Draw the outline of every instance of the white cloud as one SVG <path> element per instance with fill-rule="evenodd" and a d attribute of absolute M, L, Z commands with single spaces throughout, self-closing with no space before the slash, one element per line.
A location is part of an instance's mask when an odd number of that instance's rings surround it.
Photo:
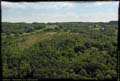
<path fill-rule="evenodd" d="M 11 2 L 8 2 L 2 1 L 2 8 L 5 9 L 9 9 L 22 8 L 22 9 L 25 8 L 40 9 L 54 9 L 69 8 L 73 8 L 81 5 L 81 6 L 85 7 L 96 6 L 100 6 L 110 4 L 118 4 L 117 0 L 116 2 L 111 2 L 113 1 L 110 2 L 106 2 L 108 1 L 104 2 L 106 1 L 102 2 L 97 1 L 95 2 L 82 2 L 78 1 L 74 2 L 76 1 L 72 2 L 68 1 L 69 2 L 28 2 L 30 3 L 26 2 L 18 2 L 20 3 L 16 2 L 17 3 L 13 2 L 15 3 Z"/>
<path fill-rule="evenodd" d="M 114 2 L 95 2 L 94 5 L 99 5 L 102 6 L 100 5 L 112 4 Z"/>
<path fill-rule="evenodd" d="M 53 15 L 49 14 L 34 14 L 23 17 L 25 16 L 21 15 L 20 15 L 16 18 L 6 17 L 8 18 L 2 18 L 3 23 L 4 21 L 7 22 L 30 22 L 28 23 L 33 22 L 76 22 L 74 21 L 79 22 L 109 22 L 111 20 L 118 20 L 118 16 L 116 12 L 116 14 L 114 13 L 110 13 L 109 15 L 106 13 L 95 13 L 87 14 L 89 13 L 83 14 L 78 14 L 80 15 L 73 13 L 68 13 L 64 14 L 51 14 Z"/>
<path fill-rule="evenodd" d="M 5 22 L 72 22 L 76 21 L 78 22 L 80 21 L 85 22 L 107 22 L 111 20 L 118 20 L 118 16 L 117 12 L 107 13 L 103 12 L 99 13 L 98 12 L 94 13 L 87 13 L 81 14 L 83 13 L 77 14 L 69 12 L 68 13 L 62 14 L 40 14 L 42 13 L 36 14 L 32 14 L 32 13 L 27 15 L 25 14 L 18 15 L 16 19 L 16 16 L 2 16 L 2 21 Z M 102 6 L 107 4 L 112 5 L 110 4 L 118 5 L 118 2 L 97 2 L 99 1 L 93 2 L 78 2 L 80 1 L 76 2 L 36 2 L 32 3 L 22 2 L 18 3 L 6 2 L 2 1 L 2 9 L 5 11 L 7 8 L 7 11 L 13 9 L 19 8 L 23 9 L 27 8 L 26 9 L 30 8 L 31 10 L 34 9 L 55 9 L 72 8 L 77 7 L 81 5 L 85 7 L 97 6 L 101 6 L 102 8 Z"/>
<path fill-rule="evenodd" d="M 10 2 L 6 2 L 2 1 L 2 8 L 5 9 L 10 9 L 23 8 L 21 9 L 26 8 L 39 9 L 57 9 L 66 8 L 70 8 L 75 7 L 75 4 L 73 4 L 70 2 L 31 2 L 33 3 L 29 2 L 30 3 L 25 2 L 15 3 Z"/>
<path fill-rule="evenodd" d="M 10 9 L 21 8 L 25 8 L 25 5 L 21 5 L 20 3 L 17 3 L 5 2 L 2 1 L 1 5 L 2 3 L 2 9 Z"/>

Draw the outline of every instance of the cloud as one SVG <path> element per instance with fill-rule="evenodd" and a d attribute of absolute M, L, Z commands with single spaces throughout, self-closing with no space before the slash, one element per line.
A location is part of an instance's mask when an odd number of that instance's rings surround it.
<path fill-rule="evenodd" d="M 17 3 L 5 2 L 2 1 L 1 3 L 2 5 L 2 9 L 10 9 L 21 8 L 25 8 L 25 5 L 21 5 L 20 3 Z"/>
<path fill-rule="evenodd" d="M 110 13 L 109 15 L 106 13 L 93 13 L 89 14 L 91 13 L 87 14 L 89 13 L 83 14 L 78 14 L 80 15 L 73 13 L 68 13 L 64 14 L 51 14 L 53 15 L 49 14 L 34 14 L 28 15 L 24 17 L 23 15 L 19 15 L 17 18 L 13 17 L 2 18 L 2 22 L 5 22 L 3 21 L 8 22 L 29 22 L 27 23 L 36 22 L 109 22 L 111 20 L 118 20 L 118 16 L 116 12 L 116 14 L 114 13 Z"/>
<path fill-rule="evenodd" d="M 75 4 L 73 4 L 69 2 L 34 2 L 30 3 L 29 1 L 29 3 L 25 2 L 14 3 L 10 2 L 6 2 L 2 1 L 2 8 L 5 9 L 12 9 L 21 8 L 21 9 L 25 8 L 38 9 L 57 9 L 66 8 L 70 8 L 75 7 Z"/>
<path fill-rule="evenodd" d="M 80 22 L 78 21 L 87 22 L 107 22 L 111 20 L 118 20 L 117 6 L 114 11 L 116 12 L 107 13 L 107 10 L 106 12 L 102 12 L 102 10 L 99 10 L 99 12 L 95 11 L 94 14 L 92 11 L 89 10 L 88 13 L 86 13 L 82 11 L 80 11 L 84 13 L 78 13 L 74 11 L 74 9 L 78 9 L 78 8 L 83 9 L 85 9 L 82 7 L 87 7 L 87 11 L 88 9 L 92 9 L 93 11 L 93 8 L 98 9 L 95 7 L 99 6 L 103 7 L 103 5 L 107 5 L 112 6 L 110 5 L 118 6 L 118 2 L 97 2 L 99 1 L 93 2 L 78 2 L 80 1 L 76 2 L 75 1 L 73 2 L 34 2 L 30 3 L 24 2 L 17 3 L 7 2 L 2 1 L 2 22 L 76 22 L 74 21 Z M 49 12 L 53 9 L 57 9 L 59 11 L 60 8 L 61 10 L 60 9 L 61 13 L 63 11 L 64 13 L 65 9 L 65 8 L 70 9 L 70 11 L 66 11 L 63 15 L 63 12 L 61 15 L 58 11 L 58 13 L 54 13 L 55 11 L 51 14 L 51 12 Z M 37 13 L 33 11 L 33 13 L 32 10 L 35 10 L 33 9 L 37 9 L 36 11 L 40 11 L 39 9 L 43 9 L 43 11 L 46 9 L 48 9 L 48 12 L 43 14 L 41 13 L 43 12 L 37 12 Z M 31 11 L 27 13 L 27 11 L 22 9 L 30 9 Z M 12 13 L 11 15 L 8 13 Z M 6 12 L 7 10 L 8 14 Z M 23 12 L 26 11 L 26 13 Z M 91 12 L 92 12 L 93 13 L 89 13 Z M 73 9 L 71 8 L 75 8 Z M 89 8 L 90 7 L 92 8 Z"/>
<path fill-rule="evenodd" d="M 82 2 L 78 1 L 74 2 L 76 1 L 72 2 L 69 1 L 65 2 L 28 2 L 30 3 L 26 2 L 21 2 L 17 3 L 19 2 L 14 3 L 16 2 L 12 3 L 14 2 L 8 2 L 2 1 L 2 8 L 5 9 L 14 9 L 19 8 L 24 9 L 25 8 L 40 9 L 56 9 L 69 8 L 73 8 L 77 7 L 81 5 L 83 7 L 98 6 L 106 5 L 110 4 L 108 5 L 113 4 L 118 4 L 118 2 L 115 2 L 117 3 L 110 1 L 112 2 L 104 2 L 106 1 L 102 2 L 97 1 L 95 2 Z"/>

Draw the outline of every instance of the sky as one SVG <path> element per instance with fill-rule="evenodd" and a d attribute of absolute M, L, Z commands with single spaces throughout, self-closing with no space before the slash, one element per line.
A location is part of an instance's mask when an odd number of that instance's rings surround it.
<path fill-rule="evenodd" d="M 7 2 L 3 1 L 1 2 L 2 8 L 2 22 L 25 22 L 29 23 L 36 22 L 42 22 L 46 23 L 51 22 L 107 22 L 111 21 L 118 20 L 118 1 L 100 1 L 86 2 L 74 1 L 54 2 Z"/>

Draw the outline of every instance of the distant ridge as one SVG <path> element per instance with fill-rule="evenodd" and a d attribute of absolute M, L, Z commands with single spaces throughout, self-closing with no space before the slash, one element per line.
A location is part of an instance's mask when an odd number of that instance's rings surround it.
<path fill-rule="evenodd" d="M 110 21 L 109 23 L 113 24 L 117 24 L 119 22 L 117 21 Z"/>
<path fill-rule="evenodd" d="M 102 23 L 100 24 L 109 23 L 114 24 L 118 24 L 118 21 L 114 21 L 104 22 L 83 22 L 79 21 L 81 22 L 75 21 L 77 22 L 46 22 L 49 23 Z M 27 22 L 1 22 L 4 23 L 29 23 Z M 47 23 L 45 22 L 31 22 L 31 24 L 40 23 Z"/>

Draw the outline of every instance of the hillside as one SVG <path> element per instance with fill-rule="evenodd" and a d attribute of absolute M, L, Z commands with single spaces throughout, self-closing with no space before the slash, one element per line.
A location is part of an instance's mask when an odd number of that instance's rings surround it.
<path fill-rule="evenodd" d="M 113 22 L 105 23 L 88 23 L 78 22 L 56 23 L 46 23 L 48 24 L 42 23 L 11 23 L 3 22 L 2 25 L 2 51 L 3 73 L 3 77 L 6 78 L 28 78 L 51 79 L 71 79 L 92 80 L 104 80 L 108 79 L 112 80 L 117 78 L 117 70 L 116 72 L 117 66 L 117 32 L 118 28 L 117 23 L 112 21 Z"/>

